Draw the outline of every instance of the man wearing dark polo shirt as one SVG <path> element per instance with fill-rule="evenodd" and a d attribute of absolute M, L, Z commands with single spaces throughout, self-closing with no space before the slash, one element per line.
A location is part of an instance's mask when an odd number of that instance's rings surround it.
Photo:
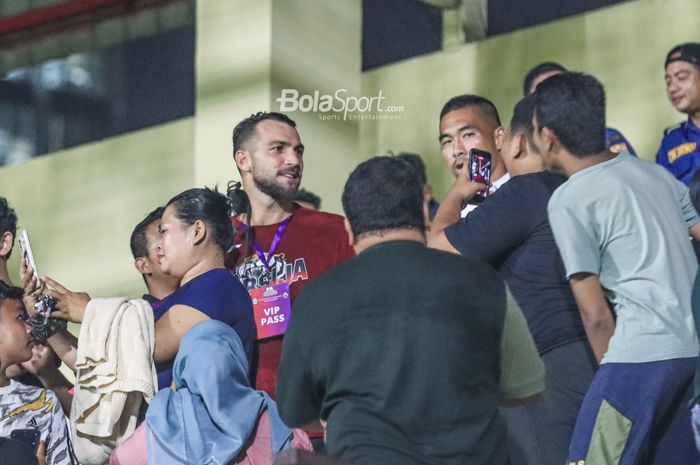
<path fill-rule="evenodd" d="M 428 245 L 485 261 L 493 266 L 506 282 L 524 313 L 539 352 L 546 366 L 547 389 L 540 400 L 532 404 L 504 411 L 508 426 L 511 463 L 515 465 L 562 465 L 566 459 L 569 443 L 580 405 L 596 370 L 597 364 L 588 344 L 577 306 L 565 276 L 564 268 L 547 219 L 547 205 L 553 191 L 566 180 L 563 176 L 543 171 L 543 159 L 529 148 L 535 97 L 529 96 L 517 103 L 501 149 L 502 157 L 513 177 L 507 184 L 486 199 L 478 209 L 459 221 L 459 208 L 464 195 L 472 191 L 467 172 L 462 174 L 444 200 L 431 228 Z"/>
<path fill-rule="evenodd" d="M 296 300 L 284 342 L 276 394 L 280 414 L 288 426 L 300 427 L 319 420 L 327 421 L 326 447 L 329 454 L 358 465 L 432 465 L 437 464 L 506 465 L 505 428 L 496 407 L 503 401 L 524 401 L 543 390 L 543 367 L 521 312 L 503 282 L 491 267 L 482 262 L 426 248 L 425 241 L 424 195 L 417 171 L 406 161 L 393 157 L 377 157 L 360 164 L 347 180 L 342 199 L 347 218 L 346 227 L 357 254 L 308 284 Z"/>

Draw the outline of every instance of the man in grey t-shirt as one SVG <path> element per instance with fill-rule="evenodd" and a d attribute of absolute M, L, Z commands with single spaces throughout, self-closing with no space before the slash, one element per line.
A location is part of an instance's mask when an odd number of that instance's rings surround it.
<path fill-rule="evenodd" d="M 691 202 L 686 188 L 661 168 L 623 153 L 617 157 L 605 148 L 605 99 L 603 87 L 594 77 L 577 73 L 564 73 L 544 81 L 537 89 L 533 139 L 548 168 L 569 176 L 569 180 L 556 190 L 548 205 L 550 223 L 592 348 L 601 364 L 579 413 L 567 462 L 638 464 L 657 459 L 658 463 L 689 464 L 698 462 L 684 400 L 692 379 L 698 345 L 690 305 L 692 284 L 698 267 L 687 234 L 700 238 L 700 219 Z M 612 303 L 615 317 L 610 311 L 606 298 Z"/>

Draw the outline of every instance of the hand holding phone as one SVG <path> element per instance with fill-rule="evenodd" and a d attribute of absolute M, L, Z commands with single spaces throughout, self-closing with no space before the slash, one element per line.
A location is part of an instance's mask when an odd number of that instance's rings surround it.
<path fill-rule="evenodd" d="M 21 233 L 18 242 L 22 257 L 26 261 L 27 266 L 31 267 L 35 276 L 38 282 L 39 276 L 34 257 L 29 239 L 28 232 L 25 228 Z"/>
<path fill-rule="evenodd" d="M 472 148 L 469 152 L 469 173 L 471 181 L 485 184 L 488 188 L 483 191 L 479 191 L 471 200 L 470 203 L 481 203 L 489 194 L 489 189 L 491 185 L 491 161 L 492 157 L 490 153 L 479 149 Z"/>

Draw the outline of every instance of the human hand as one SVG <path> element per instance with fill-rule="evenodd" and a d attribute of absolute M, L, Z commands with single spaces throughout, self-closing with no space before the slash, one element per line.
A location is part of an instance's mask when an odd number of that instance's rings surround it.
<path fill-rule="evenodd" d="M 27 262 L 25 259 L 20 259 L 20 274 L 21 286 L 24 290 L 24 295 L 23 302 L 30 317 L 34 317 L 36 313 L 34 306 L 38 298 L 44 292 L 44 285 L 41 281 L 37 279 L 35 271 Z"/>
<path fill-rule="evenodd" d="M 21 364 L 22 368 L 27 372 L 32 374 L 40 378 L 49 378 L 57 369 L 57 363 L 56 356 L 52 349 L 45 345 L 38 344 L 33 347 L 33 355 L 31 359 Z"/>
<path fill-rule="evenodd" d="M 487 185 L 481 182 L 473 182 L 470 178 L 468 163 L 465 163 L 457 168 L 457 177 L 452 187 L 449 192 L 449 195 L 456 196 L 462 201 L 468 201 L 475 196 L 478 191 L 485 191 L 488 187 Z"/>
<path fill-rule="evenodd" d="M 42 277 L 42 281 L 46 287 L 44 294 L 52 296 L 56 299 L 56 304 L 52 313 L 51 317 L 59 318 L 76 323 L 82 322 L 87 305 L 90 300 L 90 296 L 84 292 L 74 292 L 69 290 L 59 283 L 48 277 Z"/>
<path fill-rule="evenodd" d="M 42 440 L 40 442 L 36 452 L 36 455 L 38 462 L 39 465 L 47 465 L 46 460 L 46 442 Z"/>

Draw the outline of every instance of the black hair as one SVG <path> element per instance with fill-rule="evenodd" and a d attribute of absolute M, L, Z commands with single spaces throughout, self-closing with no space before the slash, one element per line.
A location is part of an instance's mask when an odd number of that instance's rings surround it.
<path fill-rule="evenodd" d="M 199 219 L 207 225 L 215 243 L 225 252 L 231 247 L 234 235 L 234 231 L 231 221 L 232 206 L 230 200 L 216 189 L 204 188 L 194 188 L 185 191 L 175 196 L 167 203 L 166 207 L 173 205 L 175 212 L 175 216 L 186 225 L 192 225 Z"/>
<path fill-rule="evenodd" d="M 532 138 L 534 129 L 533 124 L 533 119 L 535 107 L 535 95 L 527 95 L 518 102 L 515 105 L 510 123 L 510 129 L 512 133 L 520 133 L 525 134 L 529 142 Z"/>
<path fill-rule="evenodd" d="M 303 188 L 300 188 L 297 192 L 295 199 L 296 201 L 300 201 L 309 203 L 309 204 L 313 205 L 316 210 L 320 210 L 321 206 L 321 198 L 314 193 Z"/>
<path fill-rule="evenodd" d="M 233 130 L 232 138 L 233 144 L 233 151 L 234 157 L 236 152 L 243 149 L 245 144 L 249 141 L 254 134 L 258 123 L 265 120 L 273 120 L 287 124 L 293 128 L 296 128 L 296 123 L 286 115 L 278 112 L 257 112 L 244 119 L 237 124 Z"/>
<path fill-rule="evenodd" d="M 562 72 L 567 72 L 568 70 L 562 65 L 558 63 L 554 62 L 544 62 L 540 63 L 529 70 L 524 79 L 523 84 L 523 95 L 528 95 L 533 82 L 542 74 L 551 72 L 555 71 Z"/>
<path fill-rule="evenodd" d="M 411 164 L 418 174 L 420 182 L 424 187 L 427 183 L 427 179 L 426 168 L 424 163 L 421 157 L 417 154 L 413 153 L 402 152 L 397 155 L 397 157 Z"/>
<path fill-rule="evenodd" d="M 601 83 L 591 75 L 575 72 L 567 72 L 552 77 L 542 82 L 535 93 L 536 99 L 535 113 L 539 128 L 547 127 L 554 132 L 562 145 L 574 156 L 583 157 L 600 153 L 606 149 L 605 130 L 605 92 Z"/>
<path fill-rule="evenodd" d="M 0 196 L 0 235 L 10 231 L 13 237 L 13 243 L 16 236 L 17 228 L 17 216 L 15 210 L 9 206 L 6 198 Z M 9 258 L 13 249 L 11 247 L 10 250 L 4 258 Z"/>
<path fill-rule="evenodd" d="M 148 254 L 145 234 L 145 230 L 153 223 L 161 218 L 165 208 L 161 206 L 149 213 L 142 221 L 137 224 L 132 233 L 130 239 L 130 246 L 132 255 L 134 259 L 147 256 Z"/>
<path fill-rule="evenodd" d="M 24 291 L 21 287 L 12 286 L 0 280 L 0 305 L 2 305 L 6 299 L 10 299 L 19 300 L 21 303 L 24 296 Z"/>
<path fill-rule="evenodd" d="M 465 94 L 451 98 L 443 107 L 440 113 L 440 120 L 448 113 L 453 111 L 472 107 L 476 107 L 486 118 L 490 119 L 495 126 L 501 126 L 501 121 L 497 110 L 494 104 L 489 100 L 483 97 L 475 95 Z"/>
<path fill-rule="evenodd" d="M 700 213 L 700 169 L 697 169 L 693 175 L 689 184 L 689 194 L 692 202 L 696 210 Z"/>
<path fill-rule="evenodd" d="M 342 204 L 353 233 L 357 237 L 366 234 L 378 233 L 382 231 L 400 229 L 410 229 L 423 230 L 425 226 L 423 211 L 423 188 L 417 172 L 408 162 L 396 157 L 379 156 L 370 159 L 357 166 L 346 182 L 342 196 Z"/>

